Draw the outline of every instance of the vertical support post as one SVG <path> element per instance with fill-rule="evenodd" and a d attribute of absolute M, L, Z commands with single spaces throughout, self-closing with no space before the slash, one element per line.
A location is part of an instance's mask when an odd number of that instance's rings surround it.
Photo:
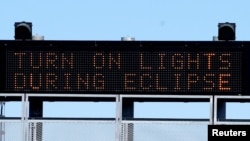
<path fill-rule="evenodd" d="M 132 119 L 134 118 L 134 101 L 130 99 L 123 99 L 122 106 L 122 118 L 123 120 Z M 133 123 L 127 123 L 123 125 L 122 124 L 123 130 L 122 129 L 123 133 L 123 140 L 126 141 L 133 141 L 134 131 L 134 127 Z"/>
<path fill-rule="evenodd" d="M 28 114 L 29 109 L 28 106 L 29 108 L 28 103 L 28 97 L 26 93 L 23 93 L 22 98 L 22 115 L 21 119 L 23 124 L 23 140 L 21 141 L 25 141 L 29 140 L 29 128 L 28 124 L 29 126 L 28 119 L 29 115 Z"/>
<path fill-rule="evenodd" d="M 222 100 L 217 99 L 217 106 L 216 104 L 217 111 L 216 115 L 217 113 L 217 120 L 225 120 L 226 118 L 226 102 Z"/>
<path fill-rule="evenodd" d="M 39 118 L 43 117 L 43 102 L 42 100 L 34 99 L 31 98 L 30 102 L 28 103 L 30 104 L 29 109 L 29 117 L 32 118 Z M 30 124 L 30 131 L 31 133 L 30 132 L 31 141 L 42 141 L 42 123 L 40 122 L 35 122 Z"/>
<path fill-rule="evenodd" d="M 128 99 L 124 99 L 122 105 L 122 119 L 124 120 L 128 119 L 132 119 L 134 116 L 134 101 Z M 123 129 L 122 127 L 123 131 L 122 129 L 123 134 L 125 134 L 125 138 L 122 139 L 125 141 L 133 141 L 133 137 L 134 127 L 133 123 L 129 123 L 122 125 Z M 121 41 L 135 41 L 135 38 L 133 37 L 128 36 L 127 37 L 123 37 L 122 36 Z"/>
<path fill-rule="evenodd" d="M 33 100 L 32 97 L 29 103 L 30 104 L 29 109 L 30 107 L 29 112 L 29 117 L 32 118 L 39 118 L 43 117 L 43 101 L 36 99 Z"/>
<path fill-rule="evenodd" d="M 132 119 L 134 116 L 134 101 L 130 99 L 123 99 L 122 106 L 122 115 L 123 119 Z"/>
<path fill-rule="evenodd" d="M 210 124 L 214 125 L 215 121 L 215 114 L 216 116 L 215 111 L 215 96 L 214 95 L 210 98 L 209 103 L 210 101 L 210 115 L 209 120 L 210 118 L 209 122 L 210 120 Z"/>
<path fill-rule="evenodd" d="M 0 141 L 4 141 L 5 131 L 4 126 L 5 128 L 5 123 L 4 122 L 0 122 L 0 134 L 1 138 L 0 136 Z M 4 113 L 5 103 L 6 102 L 2 101 L 0 103 L 1 108 L 0 106 L 0 117 L 3 118 L 5 117 Z"/>

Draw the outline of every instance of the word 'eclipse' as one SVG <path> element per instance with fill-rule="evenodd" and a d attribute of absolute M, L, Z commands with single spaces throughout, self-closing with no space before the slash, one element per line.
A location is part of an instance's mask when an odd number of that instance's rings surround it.
<path fill-rule="evenodd" d="M 31 91 L 38 92 L 47 91 L 56 92 L 61 91 L 84 92 L 95 91 L 120 93 L 133 92 L 223 92 L 240 91 L 241 70 L 239 68 L 241 64 L 241 54 L 236 52 L 170 52 L 158 51 L 154 52 L 132 51 L 69 51 L 62 52 L 52 51 L 8 51 L 7 54 L 7 77 L 7 89 L 15 91 Z"/>

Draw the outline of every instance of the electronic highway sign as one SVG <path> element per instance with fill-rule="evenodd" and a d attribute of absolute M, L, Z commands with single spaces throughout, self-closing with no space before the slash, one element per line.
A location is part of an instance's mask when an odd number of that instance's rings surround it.
<path fill-rule="evenodd" d="M 211 95 L 222 94 L 247 94 L 248 76 L 248 58 L 250 43 L 246 42 L 200 41 L 0 41 L 0 59 L 1 82 L 0 91 L 3 92 L 16 93 L 20 92 L 25 93 L 81 93 L 85 94 L 89 93 L 120 94 L 193 94 L 203 95 L 207 94 Z"/>

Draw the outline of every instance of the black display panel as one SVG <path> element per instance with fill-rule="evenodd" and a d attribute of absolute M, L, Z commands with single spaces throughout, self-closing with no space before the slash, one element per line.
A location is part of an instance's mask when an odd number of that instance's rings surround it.
<path fill-rule="evenodd" d="M 6 60 L 0 62 L 5 66 L 4 85 L 4 92 L 60 93 L 98 93 L 121 94 L 149 94 L 153 93 L 166 94 L 243 94 L 244 55 L 243 48 L 230 45 L 227 48 L 225 44 L 220 43 L 200 42 L 199 44 L 192 42 L 137 42 L 127 43 L 129 42 L 107 41 L 93 42 L 89 41 L 75 42 L 60 41 L 48 42 L 50 41 L 37 42 L 27 41 L 27 43 L 23 42 L 17 44 L 10 43 L 5 47 L 3 56 Z"/>

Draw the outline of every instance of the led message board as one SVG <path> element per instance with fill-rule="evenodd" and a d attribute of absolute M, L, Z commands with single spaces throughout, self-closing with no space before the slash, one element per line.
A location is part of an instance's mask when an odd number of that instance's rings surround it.
<path fill-rule="evenodd" d="M 33 41 L 21 42 L 12 42 L 2 48 L 2 58 L 1 63 L 4 68 L 1 72 L 5 73 L 2 84 L 1 91 L 5 92 L 60 93 L 98 93 L 121 94 L 137 94 L 135 93 L 148 94 L 154 93 L 165 94 L 210 94 L 224 93 L 233 94 L 241 94 L 243 91 L 243 60 L 244 56 L 243 49 L 235 46 L 226 46 L 220 43 L 200 42 L 199 44 L 192 42 L 142 42 L 135 41 L 131 42 L 119 41 L 102 41 L 98 42 L 84 41 L 79 42 L 67 41 L 41 41 L 37 42 Z"/>

